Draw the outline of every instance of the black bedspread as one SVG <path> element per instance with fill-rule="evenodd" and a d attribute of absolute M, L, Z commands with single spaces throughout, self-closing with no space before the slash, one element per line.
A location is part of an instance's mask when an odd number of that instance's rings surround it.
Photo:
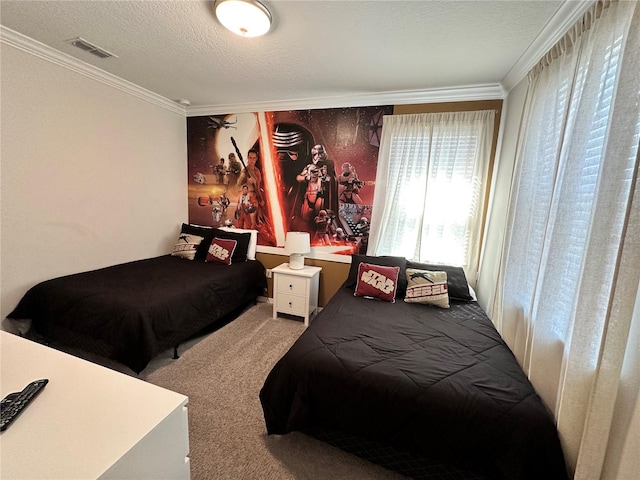
<path fill-rule="evenodd" d="M 240 262 L 229 265 L 192 261 L 169 255 L 131 262 L 45 281 L 31 288 L 7 317 L 19 319 L 32 319 L 35 332 L 56 341 L 95 352 L 123 363 L 139 373 L 157 353 L 186 339 L 227 314 L 255 299 L 266 288 L 265 268 L 259 261 Z"/>
<path fill-rule="evenodd" d="M 270 373 L 260 393 L 268 434 L 321 429 L 355 435 L 439 461 L 450 462 L 462 468 L 479 471 L 491 479 L 567 479 L 563 456 L 553 420 L 494 326 L 476 303 L 453 303 L 450 309 L 407 303 L 400 299 L 393 303 L 354 297 L 353 291 L 342 287 Z"/>

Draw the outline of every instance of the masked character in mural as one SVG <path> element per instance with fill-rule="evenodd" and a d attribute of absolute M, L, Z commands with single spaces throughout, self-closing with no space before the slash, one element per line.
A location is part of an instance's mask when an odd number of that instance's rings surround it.
<path fill-rule="evenodd" d="M 212 210 L 213 224 L 215 226 L 217 226 L 221 224 L 222 216 L 222 209 L 220 206 L 216 205 L 217 206 L 214 206 Z"/>
<path fill-rule="evenodd" d="M 222 225 L 224 220 L 227 218 L 227 210 L 231 202 L 225 191 L 217 198 L 213 195 L 209 195 L 210 204 L 214 206 L 212 212 L 213 222 L 212 226 L 216 227 Z"/>
<path fill-rule="evenodd" d="M 306 183 L 306 187 L 301 208 L 301 215 L 303 220 L 308 224 L 321 209 L 337 211 L 337 199 L 335 170 L 333 162 L 327 158 L 326 151 L 322 145 L 316 145 L 311 149 L 312 162 L 306 165 L 305 167 L 296 178 L 299 183 Z"/>
<path fill-rule="evenodd" d="M 356 225 L 355 231 L 360 237 L 358 244 L 358 253 L 364 255 L 367 253 L 369 232 L 370 230 L 370 224 L 368 219 L 364 216 L 359 219 Z"/>
<path fill-rule="evenodd" d="M 342 244 L 347 242 L 348 238 L 344 231 L 342 227 L 337 227 L 336 230 L 335 234 L 333 235 L 334 241 L 335 243 L 339 243 Z"/>
<path fill-rule="evenodd" d="M 218 184 L 224 184 L 225 180 L 225 171 L 224 158 L 220 158 L 219 164 L 215 166 L 215 172 Z"/>
<path fill-rule="evenodd" d="M 329 232 L 330 232 L 330 220 L 328 214 L 326 210 L 322 209 L 314 219 L 315 227 L 315 231 L 312 240 L 312 245 L 330 245 L 332 244 Z"/>
<path fill-rule="evenodd" d="M 342 171 L 338 179 L 338 187 L 339 195 L 338 199 L 340 203 L 344 203 L 362 205 L 363 202 L 359 195 L 360 189 L 364 183 L 359 180 L 355 168 L 348 162 L 342 163 Z"/>
<path fill-rule="evenodd" d="M 327 210 L 327 220 L 328 228 L 327 228 L 329 236 L 332 238 L 334 237 L 338 226 L 336 218 L 336 214 L 331 210 Z"/>
<path fill-rule="evenodd" d="M 235 153 L 231 152 L 228 156 L 228 163 L 227 168 L 228 166 L 227 184 L 229 185 L 236 186 L 238 183 L 238 178 L 242 169 L 242 165 L 237 159 Z"/>
<path fill-rule="evenodd" d="M 302 126 L 290 123 L 279 123 L 275 125 L 272 137 L 273 144 L 276 148 L 279 173 L 279 186 L 280 196 L 286 223 L 285 228 L 291 231 L 295 231 L 306 228 L 300 220 L 300 206 L 307 186 L 298 182 L 296 177 L 304 166 L 310 163 L 309 155 L 311 147 L 314 143 L 312 134 Z"/>
<path fill-rule="evenodd" d="M 254 194 L 250 192 L 247 184 L 243 184 L 241 188 L 241 194 L 238 200 L 235 215 L 235 217 L 238 223 L 238 228 L 247 229 L 257 229 L 257 201 Z"/>
<path fill-rule="evenodd" d="M 324 201 L 324 193 L 322 189 L 323 185 L 320 176 L 320 169 L 313 164 L 309 164 L 305 168 L 297 177 L 298 181 L 302 183 L 306 183 L 306 189 L 304 195 L 302 204 L 300 208 L 300 217 L 306 224 L 307 230 L 311 229 L 313 225 L 312 221 L 319 212 L 323 209 Z"/>
<path fill-rule="evenodd" d="M 220 196 L 218 201 L 222 209 L 222 214 L 226 213 L 227 209 L 230 204 L 230 200 L 226 193 L 225 189 Z"/>
<path fill-rule="evenodd" d="M 337 211 L 338 203 L 336 174 L 334 162 L 328 158 L 325 146 L 317 144 L 311 149 L 312 163 L 320 169 L 321 180 L 323 184 L 324 197 L 323 208 L 330 210 Z"/>

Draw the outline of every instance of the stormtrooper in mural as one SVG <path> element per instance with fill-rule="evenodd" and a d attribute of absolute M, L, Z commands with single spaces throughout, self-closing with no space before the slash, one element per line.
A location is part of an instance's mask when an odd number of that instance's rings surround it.
<path fill-rule="evenodd" d="M 323 145 L 315 145 L 311 150 L 311 163 L 307 164 L 297 176 L 296 178 L 299 183 L 306 185 L 305 192 L 300 208 L 300 214 L 302 219 L 311 227 L 312 219 L 319 214 L 320 210 L 326 210 L 337 211 L 338 201 L 336 187 L 336 178 L 334 162 L 328 158 L 326 151 Z"/>

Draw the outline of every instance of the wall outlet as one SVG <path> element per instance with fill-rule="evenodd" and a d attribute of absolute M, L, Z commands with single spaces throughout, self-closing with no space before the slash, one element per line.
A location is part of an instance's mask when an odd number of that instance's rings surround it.
<path fill-rule="evenodd" d="M 266 269 L 266 278 L 272 278 L 272 269 Z"/>

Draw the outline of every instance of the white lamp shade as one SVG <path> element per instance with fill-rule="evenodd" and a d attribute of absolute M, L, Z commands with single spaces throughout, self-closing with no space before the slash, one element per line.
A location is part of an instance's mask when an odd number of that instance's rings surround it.
<path fill-rule="evenodd" d="M 265 6 L 256 0 L 217 0 L 215 4 L 215 14 L 221 24 L 231 31 L 241 36 L 250 37 L 254 37 L 263 35 L 267 33 L 271 26 L 271 15 Z"/>
<path fill-rule="evenodd" d="M 287 232 L 285 242 L 285 252 L 290 255 L 289 268 L 296 270 L 304 268 L 304 254 L 309 253 L 310 251 L 310 235 L 306 232 Z"/>
<path fill-rule="evenodd" d="M 310 252 L 310 237 L 309 233 L 305 232 L 287 232 L 285 242 L 285 252 L 290 254 L 292 253 L 305 254 Z"/>

